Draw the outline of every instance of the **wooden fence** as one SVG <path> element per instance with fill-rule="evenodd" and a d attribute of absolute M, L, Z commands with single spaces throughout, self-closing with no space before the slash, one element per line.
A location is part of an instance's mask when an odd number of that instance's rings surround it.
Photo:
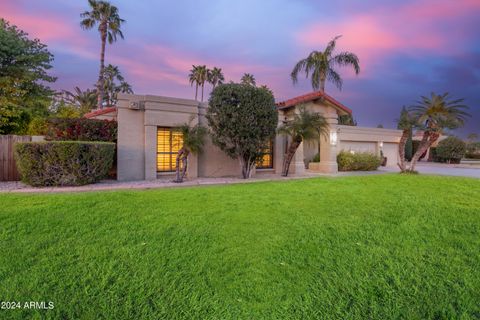
<path fill-rule="evenodd" d="M 0 136 L 0 181 L 16 181 L 20 180 L 20 176 L 18 171 L 16 165 L 14 157 L 14 144 L 17 142 L 27 142 L 32 140 L 31 136 L 2 135 Z"/>

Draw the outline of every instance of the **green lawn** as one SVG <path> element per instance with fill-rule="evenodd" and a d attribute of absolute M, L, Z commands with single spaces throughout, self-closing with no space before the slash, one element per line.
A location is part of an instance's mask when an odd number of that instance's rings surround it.
<path fill-rule="evenodd" d="M 480 319 L 480 179 L 421 176 L 377 175 L 360 177 L 328 178 L 221 186 L 133 191 L 38 195 L 0 194 L 0 301 L 53 301 L 56 308 L 47 311 L 17 310 L 0 310 L 0 318 L 125 319 L 418 319 Z"/>

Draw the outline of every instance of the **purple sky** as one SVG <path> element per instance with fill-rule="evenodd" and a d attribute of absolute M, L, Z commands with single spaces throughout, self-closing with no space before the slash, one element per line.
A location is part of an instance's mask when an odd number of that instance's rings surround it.
<path fill-rule="evenodd" d="M 302 80 L 296 86 L 292 85 L 289 75 L 295 63 L 313 50 L 322 50 L 330 39 L 337 35 L 343 35 L 337 45 L 338 50 L 349 50 L 359 55 L 362 71 L 357 78 L 349 69 L 341 70 L 344 80 L 343 91 L 327 84 L 327 92 L 352 109 L 359 125 L 394 127 L 400 108 L 414 103 L 420 95 L 429 95 L 431 91 L 442 93 L 448 91 L 454 98 L 465 98 L 473 116 L 464 128 L 457 130 L 456 134 L 463 136 L 473 132 L 480 133 L 480 0 L 372 0 L 368 1 L 344 0 L 328 2 L 313 0 L 222 0 L 179 0 L 173 1 L 143 0 L 139 1 L 113 0 L 126 22 L 123 29 L 126 38 L 107 48 L 106 62 L 118 65 L 137 93 L 193 98 L 195 92 L 186 79 L 192 64 L 222 67 L 227 80 L 238 81 L 243 73 L 254 73 L 258 84 L 265 84 L 273 89 L 277 102 L 312 91 L 309 82 Z M 79 14 L 88 8 L 86 0 L 1 0 L 0 15 L 48 45 L 55 58 L 53 74 L 59 77 L 54 88 L 71 90 L 75 85 L 85 89 L 92 86 L 98 75 L 99 41 L 98 32 L 81 30 Z"/>

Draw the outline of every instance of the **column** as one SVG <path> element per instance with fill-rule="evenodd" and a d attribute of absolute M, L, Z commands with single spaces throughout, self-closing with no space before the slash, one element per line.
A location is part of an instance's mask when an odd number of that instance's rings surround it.
<path fill-rule="evenodd" d="M 318 166 L 315 171 L 323 173 L 328 173 L 333 174 L 338 172 L 337 158 L 337 147 L 339 143 L 337 128 L 338 120 L 338 116 L 335 110 L 329 107 L 328 111 L 324 115 L 329 125 L 329 136 L 322 135 L 320 138 L 320 162 Z"/>

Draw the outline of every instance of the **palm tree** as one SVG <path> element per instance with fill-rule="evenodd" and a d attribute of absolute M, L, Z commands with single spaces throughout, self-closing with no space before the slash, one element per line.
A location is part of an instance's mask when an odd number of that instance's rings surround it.
<path fill-rule="evenodd" d="M 91 90 L 89 89 L 82 91 L 79 87 L 75 87 L 73 92 L 68 91 L 64 91 L 65 97 L 66 102 L 76 106 L 79 110 L 81 116 L 82 115 L 89 112 L 95 108 L 97 104 L 97 93 L 95 89 Z"/>
<path fill-rule="evenodd" d="M 116 88 L 118 88 L 120 93 L 131 94 L 132 94 L 134 93 L 133 89 L 131 85 L 125 81 L 124 81 L 120 83 L 120 85 Z"/>
<path fill-rule="evenodd" d="M 107 106 L 111 106 L 116 104 L 117 100 L 118 93 L 128 93 L 130 94 L 134 92 L 130 84 L 126 82 L 118 67 L 110 64 L 104 69 L 104 76 L 103 74 L 104 82 L 104 100 Z M 117 86 L 117 80 L 119 84 Z"/>
<path fill-rule="evenodd" d="M 319 139 L 321 135 L 328 136 L 329 132 L 329 126 L 325 118 L 320 113 L 312 113 L 306 110 L 305 107 L 299 107 L 299 114 L 295 114 L 292 120 L 288 121 L 279 128 L 278 132 L 291 138 L 291 141 L 284 159 L 282 171 L 282 176 L 287 176 L 289 171 L 290 164 L 296 151 L 302 142 L 314 139 Z"/>
<path fill-rule="evenodd" d="M 207 79 L 210 84 L 212 84 L 212 89 L 215 89 L 216 86 L 223 83 L 224 79 L 225 81 L 224 76 L 221 68 L 214 67 L 213 69 L 209 70 L 208 71 Z"/>
<path fill-rule="evenodd" d="M 195 84 L 195 100 L 197 100 L 198 94 L 198 88 L 201 87 L 201 100 L 203 103 L 204 90 L 204 86 L 208 79 L 208 70 L 206 66 L 204 65 L 200 65 L 198 66 L 192 65 L 192 70 L 190 70 L 189 79 L 189 81 L 191 85 Z"/>
<path fill-rule="evenodd" d="M 192 117 L 189 122 L 181 125 L 177 128 L 182 134 L 183 138 L 183 144 L 178 153 L 176 159 L 176 178 L 173 182 L 181 183 L 185 177 L 188 165 L 188 156 L 191 154 L 197 154 L 202 151 L 205 136 L 207 133 L 207 129 L 204 127 L 198 124 L 194 126 L 190 126 L 194 118 Z"/>
<path fill-rule="evenodd" d="M 246 73 L 242 76 L 241 81 L 241 83 L 247 85 L 256 86 L 256 82 L 255 78 L 252 74 Z"/>
<path fill-rule="evenodd" d="M 339 74 L 334 68 L 338 66 L 352 66 L 356 74 L 358 75 L 360 71 L 359 60 L 355 54 L 350 52 L 344 52 L 334 55 L 334 50 L 336 46 L 336 41 L 342 36 L 337 36 L 329 42 L 324 51 L 312 51 L 307 58 L 300 60 L 295 66 L 291 73 L 291 78 L 294 84 L 298 82 L 298 74 L 303 71 L 305 72 L 307 78 L 311 75 L 311 83 L 313 90 L 318 91 L 325 92 L 325 84 L 327 80 L 331 82 L 341 90 L 343 84 L 343 80 Z"/>
<path fill-rule="evenodd" d="M 118 12 L 118 8 L 106 1 L 88 0 L 91 11 L 86 11 L 81 14 L 82 20 L 80 24 L 82 28 L 88 30 L 94 28 L 98 23 L 98 31 L 100 32 L 101 42 L 100 65 L 99 77 L 97 85 L 98 91 L 98 96 L 97 105 L 100 110 L 103 106 L 104 94 L 104 82 L 103 78 L 104 72 L 105 54 L 106 40 L 110 44 L 116 41 L 118 36 L 123 39 L 124 37 L 120 27 L 126 20 L 121 19 Z"/>
<path fill-rule="evenodd" d="M 463 104 L 464 99 L 457 99 L 453 100 L 449 99 L 448 94 L 438 95 L 432 92 L 430 98 L 423 95 L 416 105 L 409 108 L 410 112 L 416 121 L 416 125 L 423 131 L 423 136 L 419 146 L 413 157 L 408 172 L 414 172 L 416 164 L 419 159 L 432 145 L 439 137 L 445 129 L 454 129 L 463 126 L 467 118 L 472 116 L 465 111 L 469 107 Z"/>

